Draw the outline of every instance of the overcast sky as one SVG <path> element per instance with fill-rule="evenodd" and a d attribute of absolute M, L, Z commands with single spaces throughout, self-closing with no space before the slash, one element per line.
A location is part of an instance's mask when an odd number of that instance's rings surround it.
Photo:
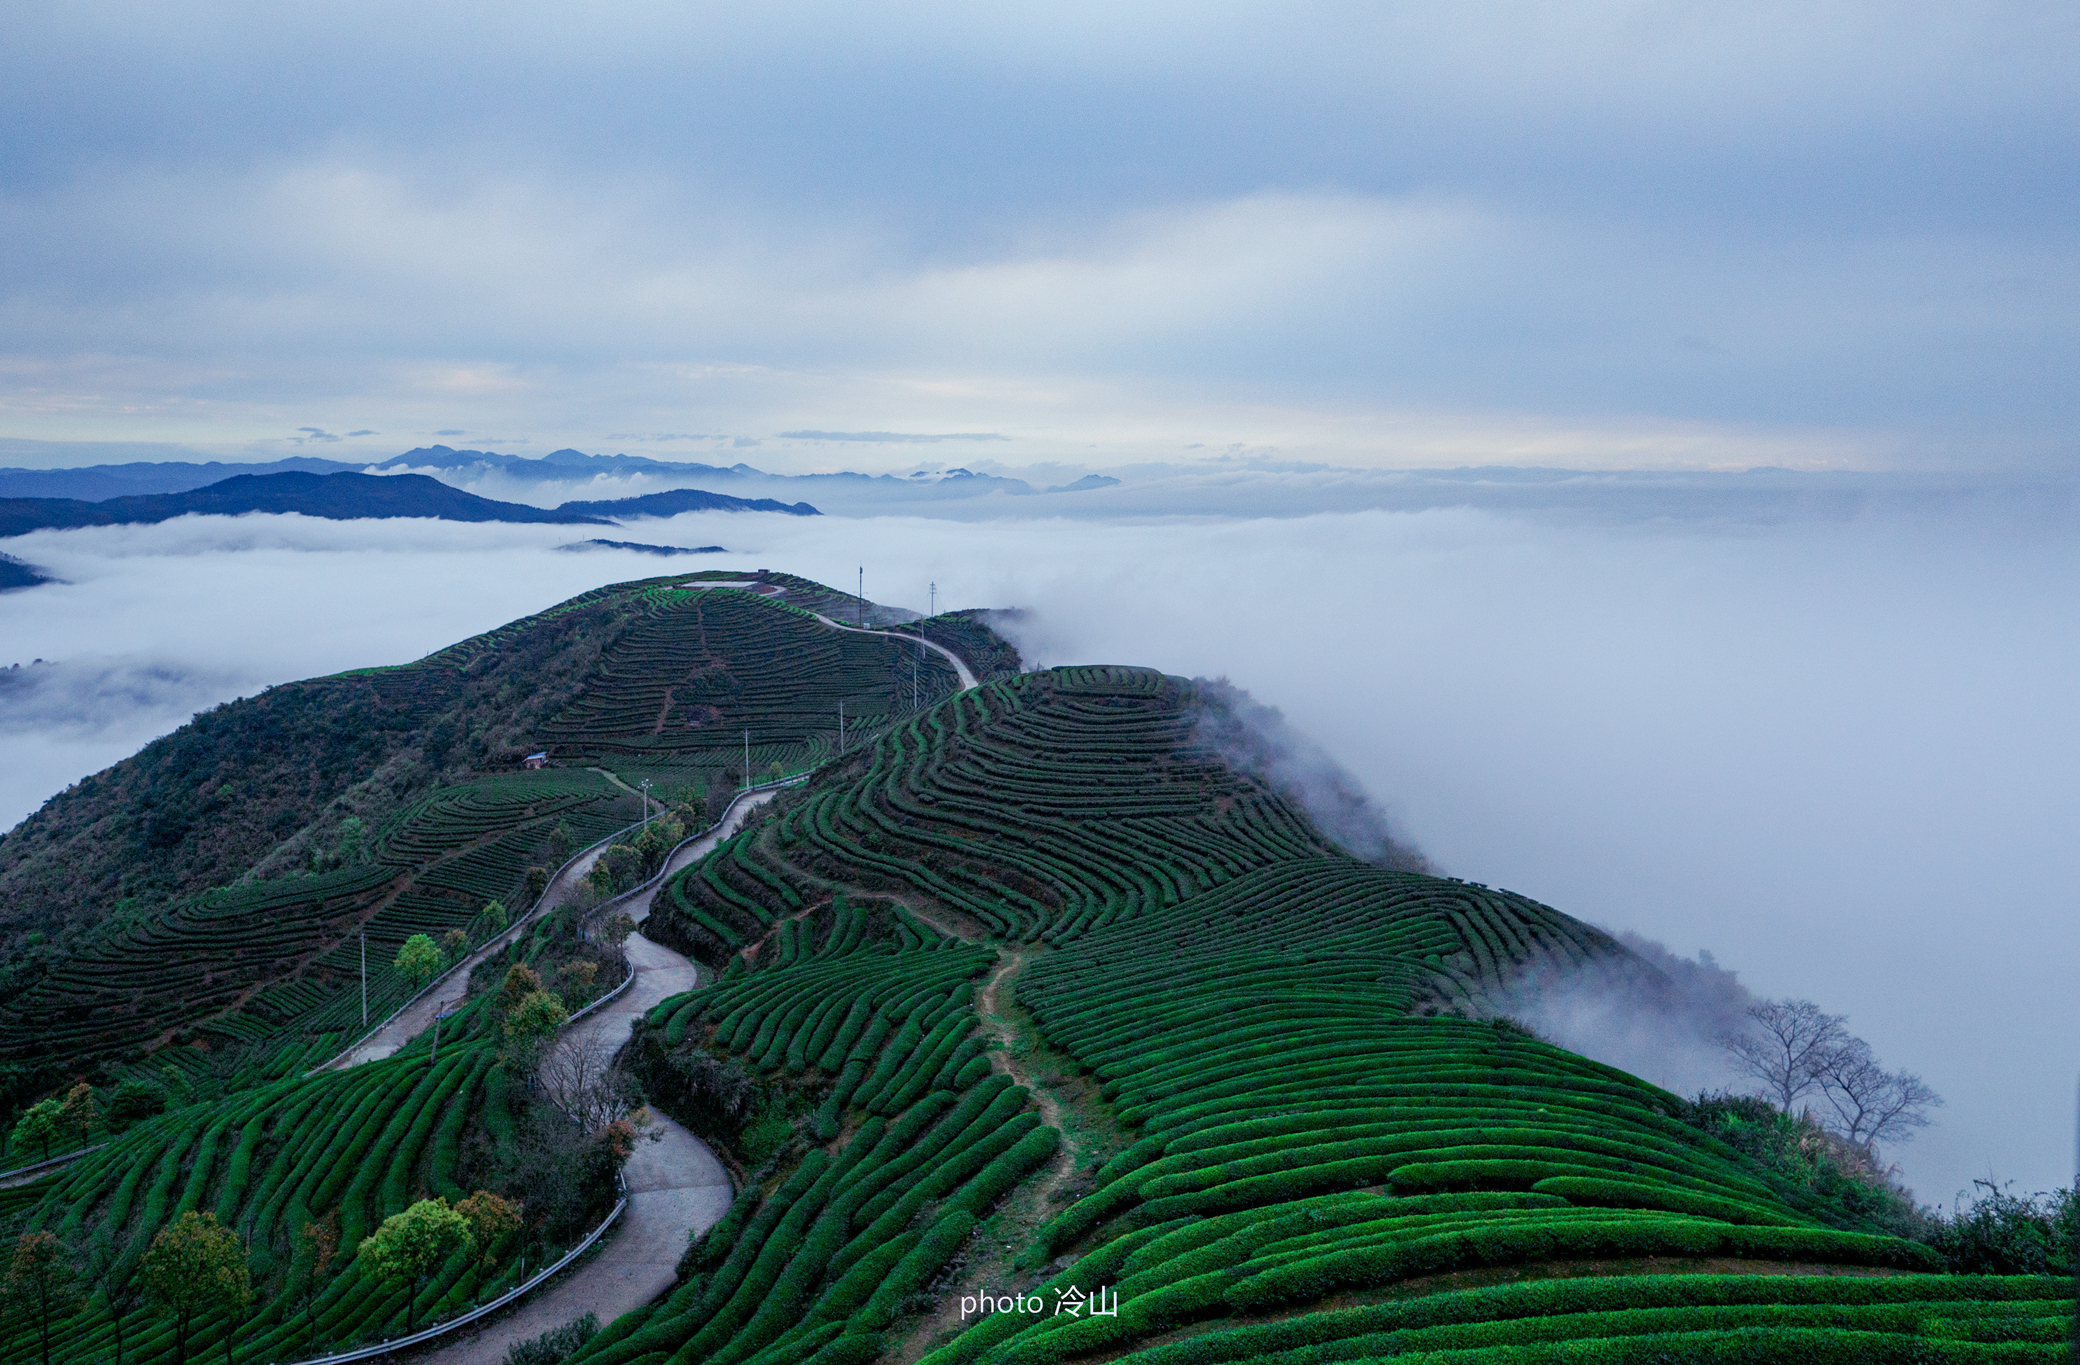
<path fill-rule="evenodd" d="M 2080 11 L 2067 3 L 1247 5 L 456 5 L 14 5 L 0 49 L 0 435 L 38 441 L 166 442 L 236 456 L 386 454 L 435 440 L 539 454 L 559 446 L 743 460 L 786 471 L 963 459 L 1191 460 L 1227 448 L 1364 465 L 1463 463 L 1860 467 L 2062 466 L 2073 450 L 2080 210 Z M 798 431 L 1004 436 L 994 441 L 803 441 Z"/>

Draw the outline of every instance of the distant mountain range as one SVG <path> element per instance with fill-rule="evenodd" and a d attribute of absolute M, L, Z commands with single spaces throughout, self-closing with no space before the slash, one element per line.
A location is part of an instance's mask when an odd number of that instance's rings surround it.
<path fill-rule="evenodd" d="M 163 522 L 186 514 L 296 513 L 336 520 L 419 517 L 469 522 L 509 522 L 615 526 L 614 516 L 667 516 L 689 510 L 760 511 L 812 516 L 820 513 L 807 503 L 783 504 L 767 499 L 744 499 L 688 489 L 619 500 L 572 503 L 550 510 L 479 497 L 422 474 L 375 475 L 349 471 L 321 473 L 300 470 L 262 474 L 242 474 L 183 492 L 122 495 L 95 501 L 63 497 L 0 497 L 0 538 L 40 529 Z"/>
<path fill-rule="evenodd" d="M 1022 480 L 975 473 L 969 470 L 919 471 L 906 477 L 845 472 L 796 476 L 770 474 L 743 463 L 728 467 L 627 455 L 590 455 L 568 448 L 537 459 L 436 445 L 408 451 L 375 464 L 342 462 L 312 457 L 296 457 L 266 464 L 142 462 L 63 469 L 0 468 L 0 499 L 55 498 L 98 501 L 124 496 L 180 493 L 211 486 L 231 476 L 300 473 L 319 475 L 372 471 L 425 471 L 448 483 L 471 483 L 488 478 L 526 484 L 588 481 L 602 475 L 615 478 L 642 477 L 675 484 L 723 485 L 745 494 L 780 494 L 787 502 L 806 494 L 825 506 L 833 500 L 849 505 L 882 505 L 972 498 L 994 493 L 1017 496 L 1081 492 L 1117 484 L 1118 479 L 1092 474 L 1069 484 L 1041 489 Z"/>

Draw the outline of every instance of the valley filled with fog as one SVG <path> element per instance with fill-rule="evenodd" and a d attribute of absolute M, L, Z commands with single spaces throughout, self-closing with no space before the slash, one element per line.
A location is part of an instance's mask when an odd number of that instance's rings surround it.
<path fill-rule="evenodd" d="M 1919 515 L 1912 504 L 1845 516 L 1554 518 L 1460 508 L 1244 517 L 938 519 L 695 513 L 612 533 L 649 544 L 726 546 L 731 553 L 670 560 L 615 550 L 567 553 L 572 527 L 401 521 L 326 522 L 292 516 L 190 517 L 155 526 L 37 532 L 7 545 L 63 582 L 0 596 L 0 728 L 11 760 L 0 779 L 0 816 L 10 825 L 69 782 L 119 759 L 200 709 L 295 678 L 412 658 L 603 583 L 696 568 L 779 568 L 848 588 L 862 566 L 870 599 L 923 610 L 934 582 L 939 606 L 1025 606 L 1018 630 L 1029 665 L 1117 661 L 1230 680 L 1292 721 L 1352 772 L 1403 838 L 1446 873 L 1516 890 L 1600 925 L 1715 956 L 1758 996 L 1814 998 L 1870 1041 L 1887 1064 L 1919 1072 L 1949 1101 L 1928 1131 L 1889 1152 L 1924 1202 L 1942 1202 L 1989 1173 L 2026 1191 L 2066 1183 L 2079 1006 L 2065 980 L 2080 934 L 2066 910 L 2079 869 L 2068 818 L 2080 793 L 2080 726 L 2072 716 L 2080 656 L 2067 621 L 2080 567 L 2063 515 Z M 1697 1055 L 1639 1056 L 1638 1041 L 1569 1036 L 1565 1041 L 1685 1091 L 1728 1080 Z"/>

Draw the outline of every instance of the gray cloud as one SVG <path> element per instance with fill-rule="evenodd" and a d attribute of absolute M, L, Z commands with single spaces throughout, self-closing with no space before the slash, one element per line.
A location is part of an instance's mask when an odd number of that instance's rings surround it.
<path fill-rule="evenodd" d="M 1875 4 L 1706 15 L 1607 3 L 1408 12 L 1334 3 L 1275 20 L 1259 6 L 1196 10 L 1187 42 L 1169 20 L 1076 8 L 1049 20 L 928 8 L 881 25 L 829 5 L 728 21 L 642 4 L 597 21 L 516 16 L 494 28 L 437 6 L 412 44 L 384 23 L 288 10 L 257 24 L 212 11 L 134 25 L 90 4 L 27 18 L 0 58 L 0 321 L 0 399 L 44 433 L 217 441 L 230 413 L 268 431 L 340 402 L 395 431 L 459 419 L 575 445 L 611 430 L 794 430 L 808 412 L 848 411 L 868 431 L 990 433 L 1130 455 L 1206 439 L 1395 462 L 1401 425 L 1441 414 L 1565 424 L 1641 419 L 1750 436 L 1834 434 L 1869 463 L 2053 462 L 2072 446 L 2073 410 L 2056 368 L 2080 325 L 2073 16 L 2029 6 L 1914 14 Z M 1648 464 L 1698 458 L 1672 438 L 1629 457 Z"/>

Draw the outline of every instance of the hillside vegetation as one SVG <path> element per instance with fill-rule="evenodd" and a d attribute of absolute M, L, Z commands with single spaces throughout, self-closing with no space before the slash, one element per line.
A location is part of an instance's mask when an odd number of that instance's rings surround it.
<path fill-rule="evenodd" d="M 980 612 L 909 622 L 984 680 L 964 692 L 941 656 L 902 636 L 834 630 L 815 615 L 896 625 L 909 615 L 783 574 L 669 577 L 605 588 L 406 666 L 296 684 L 221 709 L 63 795 L 0 845 L 20 968 L 0 1022 L 20 1102 L 160 1085 L 167 1108 L 112 1135 L 112 1145 L 0 1198 L 9 1233 L 102 1252 L 84 1295 L 56 1328 L 63 1360 L 137 1360 L 174 1359 L 171 1319 L 120 1298 L 162 1233 L 205 1211 L 240 1239 L 253 1297 L 203 1312 L 189 1346 L 259 1365 L 454 1314 L 581 1233 L 611 1200 L 636 1092 L 714 1146 L 738 1178 L 734 1207 L 691 1245 L 664 1297 L 558 1349 L 582 1365 L 1148 1361 L 1991 1361 L 2064 1359 L 2071 1282 L 2039 1275 L 1950 1275 L 1951 1260 L 1709 1132 L 1685 1100 L 1486 1015 L 1516 976 L 1625 955 L 1610 937 L 1528 897 L 1415 870 L 1390 846 L 1369 861 L 1341 847 L 1269 767 L 1231 762 L 1252 715 L 1234 689 L 1119 665 L 1027 671 Z M 634 819 L 642 780 L 695 827 L 741 783 L 807 774 L 658 889 L 643 934 L 704 963 L 713 982 L 649 1007 L 622 1055 L 614 1105 L 556 1112 L 521 1022 L 604 993 L 615 969 L 583 899 L 547 915 L 477 972 L 436 1056 L 426 1034 L 384 1062 L 304 1074 L 355 1034 L 360 1008 L 342 959 L 365 929 L 387 965 L 408 933 L 481 941 L 494 899 L 523 914 L 555 862 Z M 416 1282 L 387 1278 L 361 1240 L 412 1206 L 481 1189 L 526 1206 L 517 1228 L 448 1251 Z M 3 1323 L 10 1358 L 34 1358 L 41 1322 L 18 1295 Z M 337 1227 L 341 1252 L 319 1266 L 305 1227 Z"/>

